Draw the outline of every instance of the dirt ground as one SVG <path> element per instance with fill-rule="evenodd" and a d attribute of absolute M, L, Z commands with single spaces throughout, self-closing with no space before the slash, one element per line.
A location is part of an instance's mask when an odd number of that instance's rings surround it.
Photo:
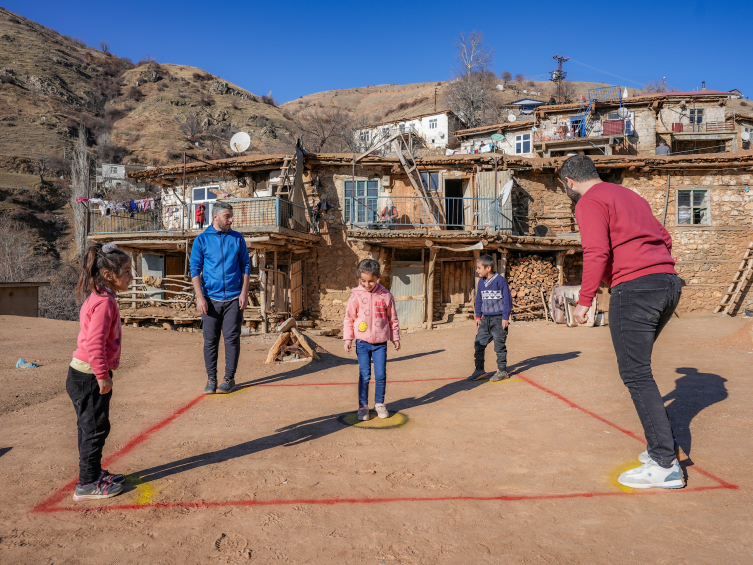
<path fill-rule="evenodd" d="M 111 418 L 113 428 L 104 453 L 108 470 L 129 475 L 125 494 L 106 501 L 74 503 L 70 484 L 77 476 L 75 415 L 64 388 L 66 368 L 75 345 L 77 323 L 0 316 L 0 477 L 4 502 L 0 507 L 0 563 L 111 563 L 480 564 L 485 563 L 608 564 L 748 564 L 753 562 L 751 503 L 752 354 L 749 320 L 713 317 L 673 320 L 657 344 L 653 366 L 679 441 L 690 457 L 685 490 L 632 491 L 617 484 L 617 474 L 634 465 L 642 448 L 639 420 L 617 371 L 608 328 L 568 328 L 543 322 L 512 324 L 508 343 L 513 379 L 499 383 L 464 381 L 472 369 L 473 327 L 468 326 L 404 335 L 400 352 L 389 351 L 387 399 L 396 427 L 377 429 L 352 427 L 352 413 L 357 406 L 357 365 L 335 338 L 313 338 L 328 351 L 321 362 L 261 364 L 274 336 L 244 338 L 237 381 L 244 387 L 233 395 L 203 397 L 202 335 L 125 327 L 122 368 L 116 373 Z M 34 370 L 14 369 L 19 356 L 42 365 Z M 492 346 L 487 350 L 487 370 L 494 367 Z"/>

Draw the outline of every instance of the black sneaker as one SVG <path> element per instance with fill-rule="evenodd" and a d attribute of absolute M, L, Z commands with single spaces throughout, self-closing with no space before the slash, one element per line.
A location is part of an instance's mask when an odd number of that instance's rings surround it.
<path fill-rule="evenodd" d="M 217 387 L 217 380 L 215 379 L 209 379 L 207 382 L 204 392 L 205 395 L 208 395 L 215 394 Z"/>
<path fill-rule="evenodd" d="M 84 486 L 77 482 L 73 497 L 74 501 L 81 501 L 103 499 L 113 497 L 121 493 L 123 489 L 123 485 L 118 483 L 113 483 L 101 480 Z"/>
<path fill-rule="evenodd" d="M 510 375 L 505 371 L 499 370 L 489 379 L 490 381 L 491 382 L 495 382 L 508 379 L 510 378 Z"/>
<path fill-rule="evenodd" d="M 112 483 L 122 484 L 125 480 L 125 475 L 121 474 L 113 474 L 109 473 L 106 469 L 102 469 L 99 478 L 97 482 L 106 481 Z"/>
<path fill-rule="evenodd" d="M 472 381 L 480 380 L 486 373 L 484 370 L 480 369 L 476 369 L 471 376 L 467 378 L 467 380 Z"/>
<path fill-rule="evenodd" d="M 235 379 L 224 379 L 221 385 L 217 387 L 216 393 L 221 394 L 225 394 L 233 392 L 235 388 Z"/>

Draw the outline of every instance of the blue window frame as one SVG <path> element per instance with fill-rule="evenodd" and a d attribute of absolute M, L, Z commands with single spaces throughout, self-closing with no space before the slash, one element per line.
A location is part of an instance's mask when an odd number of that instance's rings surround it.
<path fill-rule="evenodd" d="M 364 223 L 375 223 L 379 215 L 378 204 L 379 180 L 355 180 L 355 194 L 353 190 L 353 181 L 347 179 L 344 183 L 344 194 L 345 198 L 344 207 L 344 215 L 346 223 L 350 222 L 359 224 Z"/>
<path fill-rule="evenodd" d="M 421 172 L 420 175 L 423 186 L 426 191 L 439 192 L 440 186 L 439 176 L 439 172 Z"/>

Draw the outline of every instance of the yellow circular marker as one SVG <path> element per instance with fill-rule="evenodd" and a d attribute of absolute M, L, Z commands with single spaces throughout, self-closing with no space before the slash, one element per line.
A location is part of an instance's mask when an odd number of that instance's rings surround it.
<path fill-rule="evenodd" d="M 624 472 L 637 467 L 640 466 L 640 462 L 634 460 L 629 463 L 625 463 L 621 465 L 612 471 L 609 476 L 609 483 L 613 486 L 626 493 L 633 493 L 636 489 L 629 487 L 625 486 L 618 482 L 618 477 Z"/>
<path fill-rule="evenodd" d="M 358 420 L 357 413 L 355 412 L 347 414 L 338 418 L 339 422 L 344 425 L 365 429 L 388 429 L 402 426 L 407 423 L 409 419 L 407 415 L 397 412 L 390 412 L 389 418 L 379 418 L 374 411 L 370 411 L 370 419 L 363 421 Z"/>
<path fill-rule="evenodd" d="M 359 324 L 358 328 L 360 332 L 364 332 L 366 331 L 368 327 L 366 322 L 364 321 L 363 321 Z"/>
<path fill-rule="evenodd" d="M 155 493 L 154 489 L 148 482 L 144 482 L 140 477 L 130 475 L 126 477 L 125 483 L 130 485 L 135 486 L 135 495 L 133 501 L 134 505 L 144 505 L 150 503 Z"/>

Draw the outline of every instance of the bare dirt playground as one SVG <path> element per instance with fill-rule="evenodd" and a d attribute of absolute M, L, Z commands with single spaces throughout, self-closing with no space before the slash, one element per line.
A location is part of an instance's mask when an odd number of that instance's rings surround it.
<path fill-rule="evenodd" d="M 751 433 L 753 428 L 752 321 L 714 317 L 673 319 L 657 344 L 653 367 L 679 441 L 690 457 L 685 490 L 629 491 L 615 481 L 644 448 L 639 421 L 618 374 L 608 328 L 568 328 L 543 322 L 512 324 L 508 345 L 513 378 L 499 383 L 464 381 L 472 369 L 474 326 L 405 334 L 401 351 L 389 350 L 387 400 L 396 427 L 377 429 L 352 427 L 350 417 L 357 405 L 357 364 L 336 338 L 313 338 L 325 351 L 322 362 L 262 364 L 274 336 L 244 338 L 236 393 L 205 398 L 201 335 L 124 327 L 122 368 L 116 373 L 105 465 L 111 471 L 129 474 L 125 494 L 102 502 L 73 503 L 70 484 L 77 476 L 75 413 L 63 387 L 79 324 L 42 319 L 0 317 L 0 485 L 0 562 L 25 564 L 108 563 L 481 564 L 485 563 L 600 564 L 753 564 Z M 39 369 L 15 370 L 19 357 L 40 363 Z M 492 346 L 487 350 L 487 370 L 494 368 Z"/>

